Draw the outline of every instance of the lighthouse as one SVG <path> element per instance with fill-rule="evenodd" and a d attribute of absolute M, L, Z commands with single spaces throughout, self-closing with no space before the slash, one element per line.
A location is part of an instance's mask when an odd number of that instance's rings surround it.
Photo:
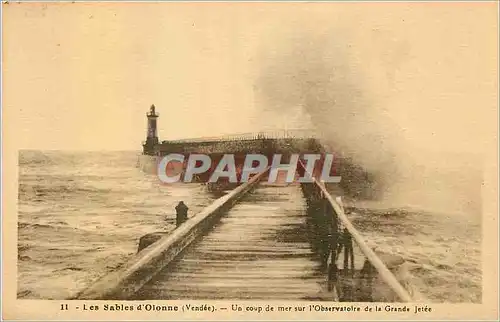
<path fill-rule="evenodd" d="M 155 110 L 155 106 L 154 104 L 150 106 L 150 111 L 146 114 L 147 118 L 147 135 L 146 140 L 143 145 L 143 153 L 149 155 L 155 155 L 155 147 L 159 142 L 157 130 L 157 119 L 159 116 Z"/>

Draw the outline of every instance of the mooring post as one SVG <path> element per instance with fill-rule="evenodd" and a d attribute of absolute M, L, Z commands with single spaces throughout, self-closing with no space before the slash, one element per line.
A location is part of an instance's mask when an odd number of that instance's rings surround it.
<path fill-rule="evenodd" d="M 175 207 L 176 213 L 176 227 L 178 227 L 184 223 L 188 218 L 188 214 L 187 213 L 189 208 L 185 205 L 183 201 L 180 201 L 178 205 Z"/>
<path fill-rule="evenodd" d="M 169 234 L 167 233 L 169 232 L 153 232 L 155 233 L 150 233 L 145 235 L 140 238 L 138 248 L 138 252 L 139 252 L 145 248 L 146 248 L 154 243 Z"/>

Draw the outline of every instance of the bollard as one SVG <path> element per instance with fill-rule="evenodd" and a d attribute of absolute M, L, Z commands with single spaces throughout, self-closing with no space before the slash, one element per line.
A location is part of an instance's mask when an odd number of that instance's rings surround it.
<path fill-rule="evenodd" d="M 153 233 L 150 233 L 145 235 L 140 238 L 138 248 L 138 252 L 154 243 L 160 239 L 168 234 L 167 232 L 157 232 Z"/>
<path fill-rule="evenodd" d="M 180 201 L 178 205 L 175 207 L 176 213 L 176 227 L 178 227 L 184 223 L 188 218 L 188 214 L 187 213 L 189 208 L 185 205 L 183 201 Z"/>

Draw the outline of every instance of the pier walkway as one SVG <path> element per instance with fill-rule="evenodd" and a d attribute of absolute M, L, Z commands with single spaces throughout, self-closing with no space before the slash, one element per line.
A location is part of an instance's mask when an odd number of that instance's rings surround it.
<path fill-rule="evenodd" d="M 410 294 L 373 250 L 366 244 L 364 239 L 348 219 L 340 202 L 331 196 L 324 184 L 313 179 L 312 183 L 305 183 L 274 186 L 264 183 L 269 168 L 224 195 L 171 232 L 161 232 L 147 235 L 149 241 L 141 247 L 139 252 L 119 269 L 103 277 L 72 299 L 105 300 L 226 299 L 346 301 L 356 302 L 378 300 L 373 295 L 382 288 L 384 293 L 393 294 L 394 301 L 409 302 L 413 301 Z M 303 177 L 305 168 L 301 162 L 297 173 Z"/>
<path fill-rule="evenodd" d="M 187 250 L 183 256 L 171 267 L 165 269 L 139 291 L 136 299 L 274 299 L 289 300 L 317 299 L 322 292 L 321 287 L 325 285 L 325 278 L 321 271 L 321 263 L 312 251 L 307 237 L 306 204 L 298 184 L 278 187 L 260 184 L 252 193 L 248 194 L 225 215 L 211 232 Z"/>

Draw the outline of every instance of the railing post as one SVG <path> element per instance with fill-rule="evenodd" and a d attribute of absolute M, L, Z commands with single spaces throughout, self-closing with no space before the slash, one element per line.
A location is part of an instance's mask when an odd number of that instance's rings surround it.
<path fill-rule="evenodd" d="M 386 282 L 391 289 L 397 294 L 401 301 L 406 302 L 412 302 L 412 298 L 408 292 L 400 283 L 382 261 L 366 243 L 358 232 L 346 216 L 340 204 L 330 196 L 323 184 L 315 181 L 317 186 L 324 192 L 326 197 L 333 208 L 339 219 L 348 231 L 359 247 L 361 251 L 378 273 L 381 279 Z"/>
<path fill-rule="evenodd" d="M 364 265 L 360 272 L 359 280 L 361 289 L 360 288 L 360 293 L 361 297 L 359 299 L 360 301 L 373 302 L 373 280 L 375 276 L 376 272 L 375 268 L 371 265 L 368 259 L 365 259 Z"/>
<path fill-rule="evenodd" d="M 318 201 L 319 203 L 318 216 L 319 222 L 321 249 L 321 255 L 322 263 L 326 269 L 328 266 L 328 258 L 330 254 L 331 245 L 330 244 L 330 228 L 331 218 L 328 217 L 328 202 L 321 191 L 319 191 Z"/>
<path fill-rule="evenodd" d="M 354 255 L 353 246 L 352 237 L 348 231 L 349 238 L 348 239 L 348 246 L 349 248 L 351 272 L 350 271 L 351 278 L 354 278 L 355 272 L 355 268 Z"/>
<path fill-rule="evenodd" d="M 355 269 L 354 268 L 354 257 L 353 248 L 352 237 L 347 229 L 345 228 L 343 233 L 344 255 L 344 275 L 347 276 L 353 277 Z"/>
<path fill-rule="evenodd" d="M 341 301 L 355 301 L 354 278 L 355 273 L 354 262 L 353 246 L 352 242 L 352 238 L 348 230 L 345 227 L 342 236 L 342 243 L 344 254 L 343 268 L 343 272 L 344 282 L 343 282 Z"/>
<path fill-rule="evenodd" d="M 338 271 L 337 264 L 337 250 L 339 242 L 338 219 L 329 203 L 326 203 L 326 209 L 325 207 L 327 217 L 333 218 L 330 226 L 330 238 L 329 242 L 330 248 L 330 261 L 328 271 L 328 276 L 327 281 L 328 291 L 331 292 L 337 285 L 338 279 L 337 275 Z"/>
<path fill-rule="evenodd" d="M 352 240 L 355 240 L 359 248 L 366 258 L 365 266 L 360 273 L 361 278 L 366 275 L 371 276 L 367 284 L 370 291 L 366 298 L 372 298 L 371 290 L 372 288 L 371 274 L 377 272 L 381 278 L 398 296 L 404 302 L 411 302 L 412 298 L 408 292 L 400 283 L 392 273 L 374 252 L 365 242 L 361 236 L 346 216 L 343 207 L 341 200 L 335 200 L 331 197 L 324 184 L 313 178 L 313 183 L 309 184 L 302 183 L 301 185 L 307 199 L 311 199 L 310 203 L 313 208 L 317 201 L 316 195 L 318 190 L 321 199 L 324 199 L 329 207 L 325 208 L 325 215 L 332 209 L 330 231 L 328 240 L 329 250 L 331 254 L 331 260 L 328 269 L 328 289 L 330 292 L 337 281 L 337 267 L 336 263 L 338 254 L 344 247 L 344 271 L 347 278 L 349 268 L 348 262 L 351 261 L 350 269 L 352 278 L 355 274 L 354 256 Z M 340 301 L 351 300 L 354 296 L 354 286 L 352 282 L 349 286 L 343 289 Z M 302 160 L 299 160 L 299 174 L 305 173 L 305 167 Z M 342 234 L 344 238 L 340 241 L 341 233 L 338 229 L 339 224 L 344 225 L 346 234 Z"/>

